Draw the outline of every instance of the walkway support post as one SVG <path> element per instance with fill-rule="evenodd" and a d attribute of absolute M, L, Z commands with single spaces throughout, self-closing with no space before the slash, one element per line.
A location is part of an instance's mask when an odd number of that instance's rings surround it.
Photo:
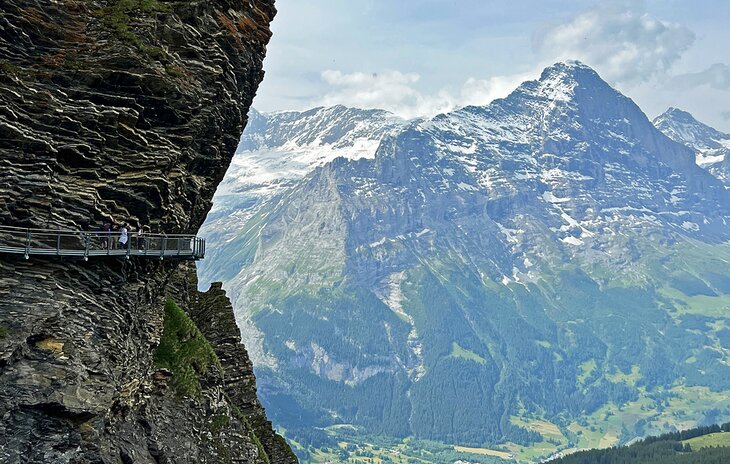
<path fill-rule="evenodd" d="M 161 245 L 160 260 L 163 260 L 164 258 L 165 253 L 167 245 L 167 236 L 163 231 L 163 236 Z"/>
<path fill-rule="evenodd" d="M 31 233 L 30 229 L 27 229 L 26 234 L 26 242 L 25 255 L 25 259 L 29 259 L 30 250 L 31 238 Z"/>
<path fill-rule="evenodd" d="M 89 235 L 88 233 L 84 233 L 85 242 L 85 246 L 84 259 L 86 262 L 88 259 L 89 250 L 90 244 Z"/>

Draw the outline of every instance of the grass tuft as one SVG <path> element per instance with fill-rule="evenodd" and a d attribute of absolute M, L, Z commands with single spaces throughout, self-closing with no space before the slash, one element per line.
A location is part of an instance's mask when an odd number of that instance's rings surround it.
<path fill-rule="evenodd" d="M 219 433 L 222 430 L 230 425 L 230 420 L 229 416 L 225 415 L 217 415 L 212 417 L 209 427 L 210 431 L 215 434 Z"/>

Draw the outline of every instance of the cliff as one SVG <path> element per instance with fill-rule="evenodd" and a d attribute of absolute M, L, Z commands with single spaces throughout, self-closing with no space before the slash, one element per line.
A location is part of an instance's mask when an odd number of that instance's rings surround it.
<path fill-rule="evenodd" d="M 214 192 L 229 163 L 257 87 L 263 76 L 262 63 L 274 13 L 273 0 L 228 1 L 100 0 L 61 0 L 56 2 L 8 0 L 0 8 L 0 225 L 86 230 L 111 219 L 170 233 L 195 233 L 205 218 Z M 232 320 L 231 306 L 218 287 L 203 295 L 194 290 L 194 267 L 173 262 L 136 259 L 94 258 L 87 262 L 62 258 L 19 258 L 0 254 L 0 462 L 85 463 L 296 462 L 286 444 L 274 434 L 257 399 L 251 366 Z"/>

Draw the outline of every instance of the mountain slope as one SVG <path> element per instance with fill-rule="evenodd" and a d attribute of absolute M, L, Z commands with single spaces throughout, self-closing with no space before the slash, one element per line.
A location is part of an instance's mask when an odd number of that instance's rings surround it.
<path fill-rule="evenodd" d="M 225 279 L 273 417 L 295 436 L 311 436 L 307 428 L 351 424 L 364 433 L 409 436 L 473 446 L 502 442 L 525 443 L 539 441 L 545 451 L 588 446 L 605 434 L 609 444 L 662 428 L 667 421 L 698 421 L 730 405 L 724 395 L 730 387 L 723 307 L 729 299 L 730 249 L 727 245 L 730 198 L 720 182 L 695 164 L 693 151 L 663 136 L 632 101 L 611 88 L 591 69 L 574 61 L 549 66 L 538 80 L 526 82 L 507 97 L 484 107 L 468 107 L 425 121 L 413 121 L 381 142 L 374 159 L 336 159 L 264 204 L 242 232 L 240 253 L 249 257 L 240 272 Z M 666 394 L 682 405 L 704 387 L 709 404 L 696 404 L 679 419 L 666 411 Z M 556 436 L 539 436 L 531 422 L 550 421 Z"/>
<path fill-rule="evenodd" d="M 720 179 L 727 185 L 730 180 L 730 160 L 727 156 L 730 152 L 730 134 L 725 134 L 696 120 L 690 113 L 674 108 L 670 108 L 666 112 L 654 119 L 653 123 L 657 128 L 674 141 L 681 143 L 695 150 L 698 164 Z"/>
<path fill-rule="evenodd" d="M 650 437 L 626 447 L 619 447 L 603 450 L 593 450 L 583 451 L 551 461 L 555 464 L 620 464 L 722 464 L 730 460 L 730 427 L 730 422 L 720 425 L 710 425 L 692 429 L 673 432 L 656 437 Z"/>
<path fill-rule="evenodd" d="M 245 246 L 240 240 L 240 231 L 244 229 L 247 221 L 254 216 L 262 203 L 284 189 L 290 187 L 314 169 L 340 156 L 351 159 L 372 158 L 382 137 L 400 127 L 406 122 L 388 112 L 380 110 L 364 110 L 339 106 L 316 108 L 303 112 L 285 112 L 266 114 L 251 110 L 249 122 L 241 138 L 233 160 L 224 179 L 214 196 L 214 205 L 201 231 L 208 238 L 208 248 L 211 258 L 200 265 L 201 288 L 206 288 L 213 281 L 222 277 L 217 271 L 222 267 L 238 272 L 247 259 L 238 252 Z"/>

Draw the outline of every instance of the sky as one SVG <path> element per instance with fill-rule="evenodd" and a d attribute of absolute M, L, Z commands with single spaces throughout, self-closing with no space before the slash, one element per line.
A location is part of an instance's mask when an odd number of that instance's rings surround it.
<path fill-rule="evenodd" d="M 537 78 L 544 67 L 561 60 L 577 59 L 594 68 L 605 80 L 636 101 L 651 119 L 671 106 L 691 112 L 698 119 L 728 133 L 730 128 L 730 0 L 386 0 L 275 0 L 278 13 L 272 25 L 273 34 L 264 64 L 266 75 L 253 105 L 261 111 L 299 110 L 336 104 L 365 108 L 383 108 L 405 117 L 430 116 L 464 105 L 483 105 L 506 95 L 523 81 Z"/>

